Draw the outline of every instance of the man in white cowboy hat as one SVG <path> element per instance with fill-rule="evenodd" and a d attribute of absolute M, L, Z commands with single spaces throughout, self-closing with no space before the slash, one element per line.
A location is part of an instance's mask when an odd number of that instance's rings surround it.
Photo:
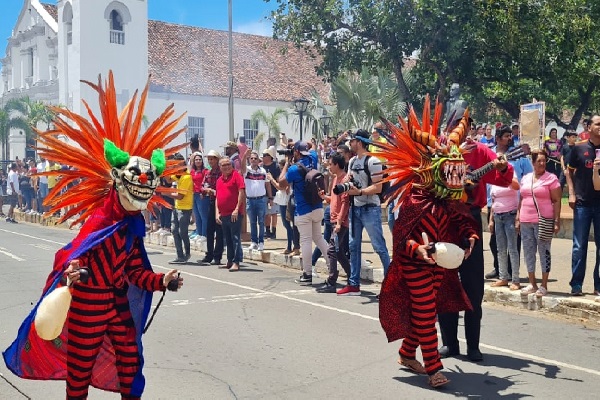
<path fill-rule="evenodd" d="M 224 149 L 225 156 L 229 157 L 230 160 L 234 169 L 239 172 L 241 171 L 241 157 L 245 154 L 240 154 L 238 145 L 232 141 L 227 141 L 225 145 L 223 145 Z"/>
<path fill-rule="evenodd" d="M 207 233 L 207 243 L 206 241 L 207 250 L 204 258 L 198 261 L 198 263 L 206 265 L 210 264 L 218 266 L 222 266 L 222 257 L 224 248 L 223 241 L 223 235 L 222 226 L 216 223 L 215 211 L 216 189 L 216 182 L 221 175 L 221 171 L 219 166 L 220 154 L 214 150 L 210 150 L 206 155 L 207 161 L 211 168 L 205 178 L 203 188 L 203 194 L 210 198 L 210 203 L 208 216 Z"/>

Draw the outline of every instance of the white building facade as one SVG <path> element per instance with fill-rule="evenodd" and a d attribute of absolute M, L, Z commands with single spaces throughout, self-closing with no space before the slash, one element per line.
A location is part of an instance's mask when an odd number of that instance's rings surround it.
<path fill-rule="evenodd" d="M 0 85 L 0 106 L 10 99 L 28 96 L 31 100 L 63 105 L 80 114 L 84 114 L 83 98 L 94 108 L 97 96 L 81 79 L 97 83 L 100 73 L 105 80 L 109 70 L 113 70 L 120 108 L 124 106 L 136 90 L 142 91 L 151 73 L 149 98 L 146 108 L 146 117 L 151 123 L 169 104 L 174 103 L 177 115 L 187 113 L 180 126 L 188 125 L 188 131 L 176 141 L 180 143 L 197 133 L 205 149 L 217 149 L 228 140 L 228 36 L 225 32 L 148 20 L 148 0 L 59 0 L 56 5 L 43 4 L 36 0 L 25 0 L 2 61 Z M 328 98 L 329 88 L 315 73 L 315 60 L 289 43 L 259 36 L 235 33 L 233 39 L 234 109 L 234 133 L 246 136 L 248 143 L 259 132 L 267 132 L 267 127 L 251 124 L 251 115 L 259 109 L 270 115 L 277 107 L 290 110 L 290 120 L 280 119 L 281 129 L 291 137 L 299 137 L 290 104 L 295 98 L 308 97 L 315 91 L 323 98 Z M 25 156 L 24 136 L 18 132 L 10 132 L 10 158 Z"/>

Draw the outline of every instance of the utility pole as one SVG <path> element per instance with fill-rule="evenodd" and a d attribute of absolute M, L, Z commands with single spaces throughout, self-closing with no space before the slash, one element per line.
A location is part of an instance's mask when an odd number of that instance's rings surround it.
<path fill-rule="evenodd" d="M 233 76 L 233 49 L 232 26 L 232 0 L 228 0 L 228 9 L 229 31 L 228 33 L 229 37 L 229 71 L 228 78 L 229 100 L 228 104 L 229 124 L 229 140 L 234 142 L 234 98 L 233 83 L 234 85 Z"/>

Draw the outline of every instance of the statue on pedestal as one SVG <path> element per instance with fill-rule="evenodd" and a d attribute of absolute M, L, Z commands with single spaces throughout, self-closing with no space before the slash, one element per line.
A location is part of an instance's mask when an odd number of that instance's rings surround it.
<path fill-rule="evenodd" d="M 456 113 L 453 119 L 456 120 L 462 118 L 463 115 L 469 104 L 464 100 L 460 99 L 460 87 L 458 83 L 452 83 L 450 90 L 450 95 L 448 100 L 445 105 L 445 109 L 444 120 L 447 125 L 452 125 L 451 122 L 454 122 L 448 120 L 455 111 Z"/>

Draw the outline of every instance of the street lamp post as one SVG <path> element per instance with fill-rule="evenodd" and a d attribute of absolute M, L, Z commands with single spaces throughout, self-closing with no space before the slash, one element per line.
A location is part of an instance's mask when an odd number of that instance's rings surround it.
<path fill-rule="evenodd" d="M 320 120 L 323 131 L 324 138 L 326 138 L 328 136 L 329 128 L 331 124 L 332 118 L 333 117 L 325 115 L 321 117 L 320 116 Z"/>
<path fill-rule="evenodd" d="M 303 138 L 303 114 L 306 112 L 309 102 L 310 101 L 304 98 L 300 98 L 295 100 L 294 101 L 294 107 L 295 111 L 299 114 L 300 122 L 300 139 L 302 142 Z"/>

